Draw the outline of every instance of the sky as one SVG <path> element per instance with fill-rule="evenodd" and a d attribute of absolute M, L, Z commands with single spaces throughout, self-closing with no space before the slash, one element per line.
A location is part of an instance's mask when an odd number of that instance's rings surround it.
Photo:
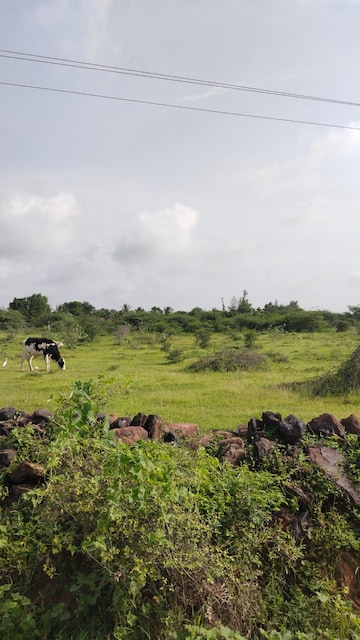
<path fill-rule="evenodd" d="M 7 308 L 11 300 L 42 293 L 53 309 L 64 301 L 87 301 L 98 309 L 171 307 L 175 310 L 220 309 L 245 292 L 255 308 L 275 301 L 283 305 L 296 300 L 301 308 L 343 312 L 360 303 L 360 140 L 359 39 L 360 0 L 135 0 L 0 0 L 0 307 Z"/>

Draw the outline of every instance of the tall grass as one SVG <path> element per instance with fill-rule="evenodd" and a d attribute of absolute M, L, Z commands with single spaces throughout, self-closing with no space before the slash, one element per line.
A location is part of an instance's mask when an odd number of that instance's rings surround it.
<path fill-rule="evenodd" d="M 274 332 L 260 334 L 256 342 L 256 348 L 269 359 L 268 370 L 227 372 L 188 372 L 187 367 L 201 356 L 214 354 L 219 349 L 243 345 L 243 334 L 225 335 L 213 335 L 207 349 L 200 349 L 194 336 L 171 337 L 171 345 L 182 352 L 183 359 L 179 362 L 171 362 L 153 335 L 131 334 L 125 342 L 117 345 L 116 336 L 98 336 L 94 342 L 71 349 L 66 346 L 66 336 L 60 336 L 64 343 L 61 352 L 66 360 L 66 371 L 60 371 L 53 362 L 50 373 L 46 374 L 43 361 L 38 359 L 39 372 L 30 373 L 25 362 L 24 372 L 19 372 L 22 335 L 7 336 L 0 333 L 0 360 L 8 356 L 8 365 L 0 370 L 0 407 L 9 406 L 30 412 L 39 407 L 56 408 L 55 398 L 68 393 L 73 381 L 95 379 L 99 376 L 113 380 L 104 403 L 104 410 L 121 415 L 134 415 L 138 412 L 159 414 L 164 420 L 197 422 L 202 431 L 217 427 L 232 428 L 262 414 L 266 410 L 273 410 L 282 414 L 296 413 L 302 420 L 307 421 L 323 412 L 332 413 L 340 419 L 352 413 L 360 413 L 360 397 L 356 394 L 345 394 L 341 396 L 315 397 L 287 388 L 286 383 L 312 379 L 340 366 L 358 346 L 359 336 L 351 331 L 344 333 L 301 334 Z"/>

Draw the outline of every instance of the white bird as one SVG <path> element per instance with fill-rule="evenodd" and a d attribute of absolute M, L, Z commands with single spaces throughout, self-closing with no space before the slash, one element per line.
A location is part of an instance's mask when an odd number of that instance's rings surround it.
<path fill-rule="evenodd" d="M 8 361 L 8 357 L 7 356 L 2 365 L 2 367 L 5 367 L 6 366 Z"/>

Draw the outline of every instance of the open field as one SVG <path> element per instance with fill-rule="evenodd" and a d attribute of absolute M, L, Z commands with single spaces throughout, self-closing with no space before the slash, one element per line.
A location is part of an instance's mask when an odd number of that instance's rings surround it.
<path fill-rule="evenodd" d="M 272 410 L 283 414 L 296 413 L 304 422 L 323 412 L 332 413 L 340 419 L 352 413 L 360 415 L 360 396 L 324 397 L 310 397 L 280 386 L 285 383 L 310 379 L 335 368 L 347 359 L 358 346 L 359 336 L 356 332 L 307 334 L 270 332 L 259 335 L 256 341 L 256 349 L 270 358 L 270 368 L 265 371 L 227 373 L 217 372 L 193 373 L 186 371 L 186 366 L 199 357 L 224 347 L 243 346 L 242 334 L 229 336 L 213 335 L 208 350 L 200 349 L 196 344 L 193 336 L 171 337 L 171 347 L 183 349 L 184 359 L 174 364 L 168 361 L 159 341 L 151 334 L 132 333 L 127 343 L 117 345 L 113 336 L 97 337 L 93 343 L 81 345 L 73 349 L 67 348 L 65 336 L 55 336 L 65 342 L 60 354 L 65 357 L 67 369 L 64 373 L 52 362 L 50 374 L 46 374 L 44 362 L 40 359 L 33 361 L 39 368 L 38 372 L 31 373 L 25 361 L 24 372 L 20 372 L 21 342 L 27 336 L 18 334 L 9 339 L 5 334 L 0 334 L 0 358 L 8 357 L 8 365 L 0 370 L 0 406 L 11 406 L 30 412 L 41 406 L 56 410 L 55 398 L 69 393 L 72 383 L 78 380 L 93 380 L 100 376 L 113 381 L 105 395 L 104 411 L 133 416 L 138 412 L 159 414 L 165 421 L 188 421 L 198 423 L 202 431 L 217 427 L 232 428 L 254 417 L 261 417 L 262 411 Z"/>

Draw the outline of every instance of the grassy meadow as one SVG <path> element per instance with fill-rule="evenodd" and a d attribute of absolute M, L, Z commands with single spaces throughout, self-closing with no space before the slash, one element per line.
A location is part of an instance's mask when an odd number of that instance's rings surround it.
<path fill-rule="evenodd" d="M 100 376 L 112 382 L 104 388 L 103 408 L 106 412 L 132 416 L 139 412 L 159 414 L 163 420 L 177 422 L 188 421 L 197 423 L 202 431 L 214 428 L 233 428 L 253 417 L 260 417 L 263 410 L 279 411 L 283 416 L 294 413 L 305 422 L 326 411 L 340 419 L 352 413 L 360 415 L 360 395 L 313 397 L 282 386 L 286 383 L 311 379 L 336 368 L 349 358 L 359 344 L 359 335 L 354 331 L 339 333 L 333 332 L 305 334 L 274 332 L 261 333 L 256 339 L 255 348 L 269 358 L 269 367 L 266 371 L 211 372 L 193 373 L 186 370 L 188 365 L 199 358 L 224 348 L 244 345 L 244 334 L 221 335 L 213 334 L 207 349 L 200 349 L 193 336 L 175 336 L 171 338 L 171 348 L 181 350 L 183 358 L 180 362 L 170 362 L 165 352 L 161 350 L 161 343 L 153 334 L 133 332 L 124 343 L 117 344 L 114 336 L 99 336 L 91 343 L 80 345 L 70 349 L 66 344 L 66 336 L 54 336 L 65 343 L 60 350 L 66 361 L 66 371 L 59 370 L 55 362 L 51 364 L 51 372 L 46 374 L 44 361 L 39 358 L 32 361 L 40 370 L 31 373 L 26 361 L 20 373 L 20 359 L 23 334 L 12 335 L 0 334 L 0 363 L 8 356 L 7 366 L 0 369 L 0 407 L 9 406 L 30 412 L 43 406 L 56 411 L 56 398 L 63 394 L 68 395 L 74 381 L 94 380 Z"/>

